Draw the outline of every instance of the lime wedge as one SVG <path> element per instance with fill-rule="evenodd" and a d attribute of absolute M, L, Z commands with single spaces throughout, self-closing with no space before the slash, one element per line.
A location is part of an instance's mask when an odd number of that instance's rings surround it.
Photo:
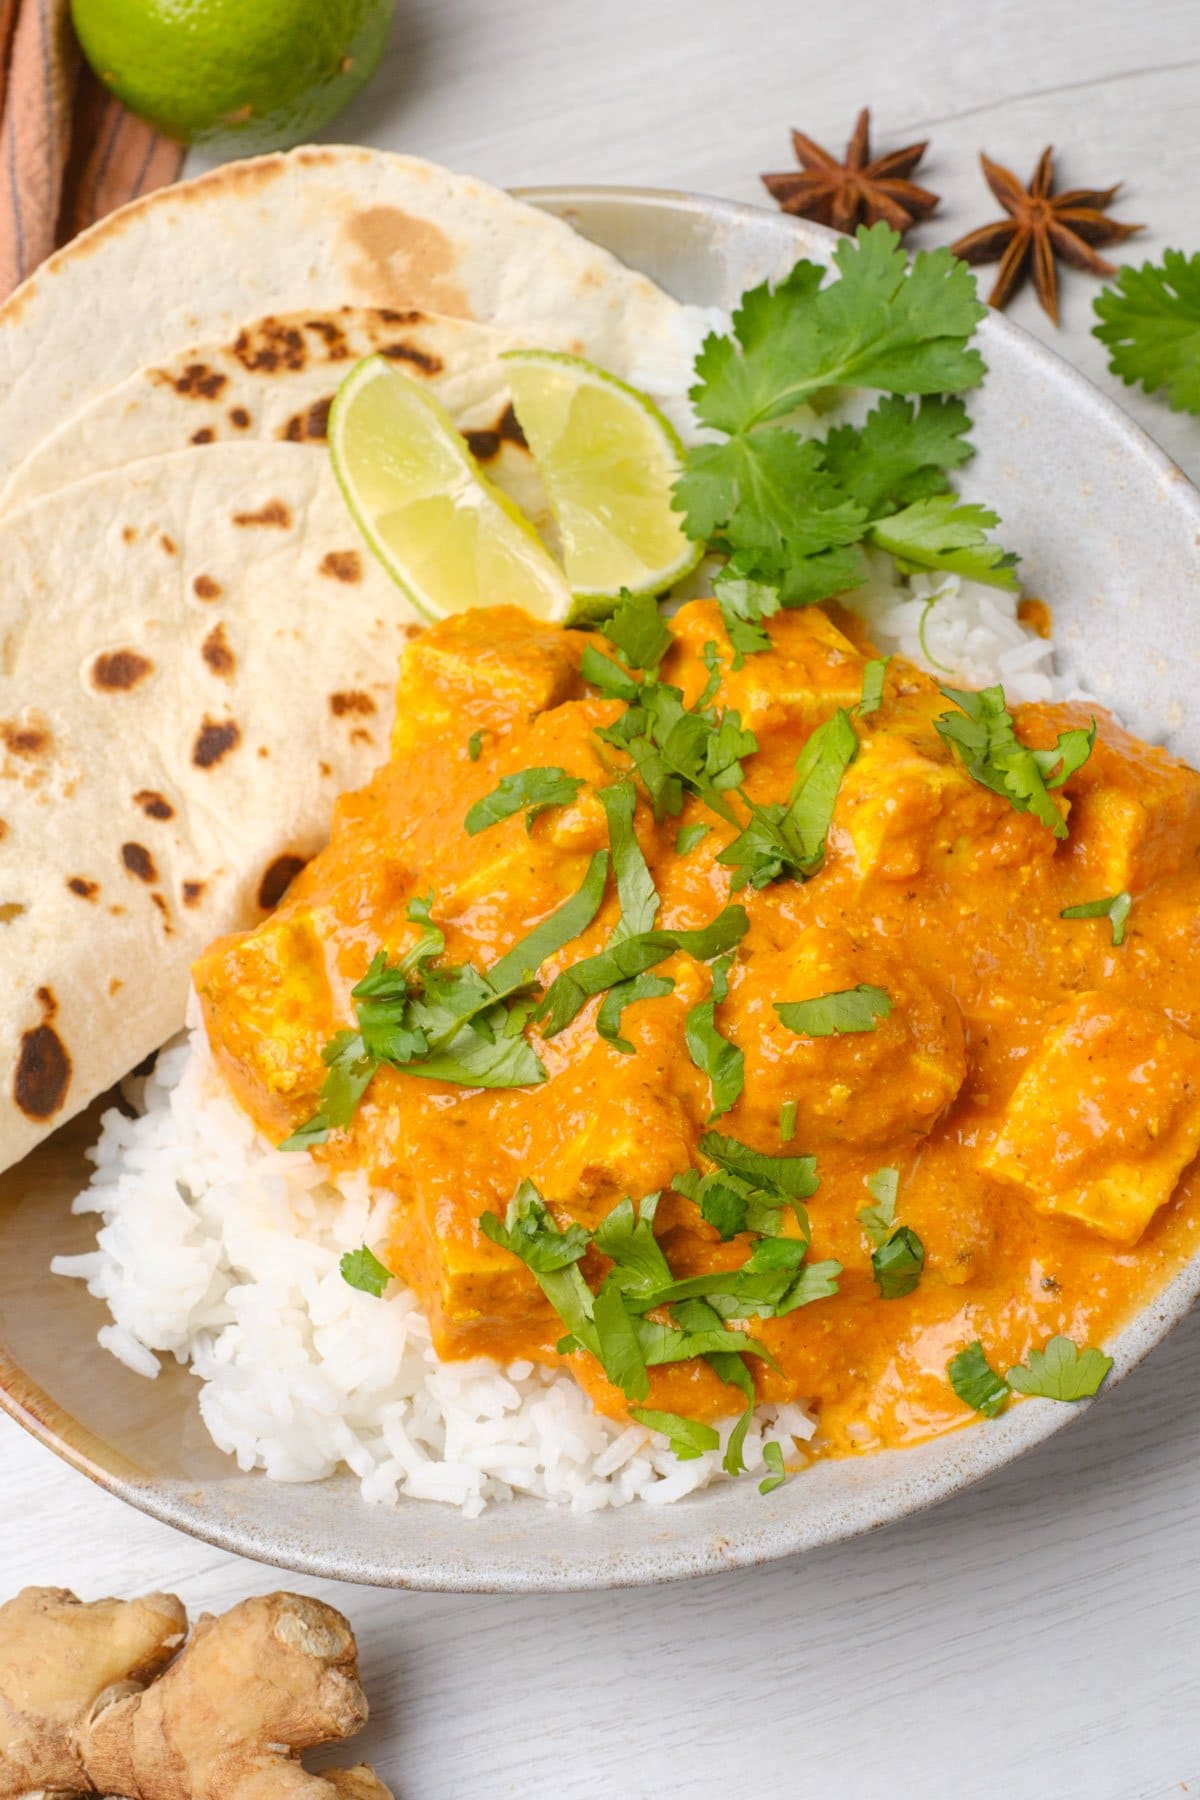
<path fill-rule="evenodd" d="M 660 594 L 698 564 L 703 548 L 684 535 L 680 515 L 671 508 L 672 487 L 682 465 L 683 449 L 671 425 L 647 398 L 595 365 L 569 354 L 518 349 L 504 354 L 516 416 L 531 450 L 557 522 L 565 570 L 576 600 L 572 618 L 585 619 L 605 615 L 623 588 L 635 594 Z"/>
<path fill-rule="evenodd" d="M 515 504 L 486 478 L 439 401 L 380 356 L 360 361 L 340 386 L 330 413 L 328 435 L 333 467 L 351 511 L 369 546 L 420 613 L 433 620 L 480 605 L 512 603 L 543 619 L 562 622 L 572 609 L 572 597 L 565 577 Z"/>

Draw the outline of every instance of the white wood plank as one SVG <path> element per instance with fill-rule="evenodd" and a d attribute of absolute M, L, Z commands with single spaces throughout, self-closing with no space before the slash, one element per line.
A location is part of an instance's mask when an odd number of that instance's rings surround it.
<path fill-rule="evenodd" d="M 1200 1322 L 1194 1319 L 1113 1397 L 1053 1444 L 936 1512 L 860 1542 L 752 1574 L 644 1593 L 522 1599 L 392 1595 L 302 1582 L 353 1616 L 375 1711 L 366 1747 L 407 1800 L 705 1796 L 750 1788 L 813 1800 L 1009 1800 L 1151 1800 L 1199 1789 L 1200 1411 L 1194 1403 Z M 1200 160 L 1195 116 L 1200 80 L 1196 1 L 947 0 L 917 9 L 853 0 L 823 10 L 791 0 L 696 0 L 687 8 L 638 0 L 457 0 L 400 0 L 400 23 L 381 78 L 328 136 L 405 148 L 507 183 L 586 180 L 691 187 L 756 201 L 760 170 L 788 165 L 790 123 L 837 147 L 868 100 L 881 146 L 932 137 L 926 174 L 945 206 L 912 242 L 942 243 L 994 214 L 974 159 L 980 147 L 1027 175 L 1044 143 L 1059 143 L 1066 182 L 1129 181 L 1119 214 L 1154 224 L 1125 254 L 1200 245 Z M 199 1611 L 278 1584 L 277 1574 L 184 1539 L 117 1505 L 4 1422 L 0 1427 L 0 1594 L 28 1581 L 64 1582 L 89 1595 L 163 1584 Z M 1088 331 L 1093 283 L 1067 273 L 1063 332 L 1055 335 L 1027 296 L 1012 313 L 1121 398 Z M 1135 398 L 1131 409 L 1192 473 L 1200 476 L 1200 424 Z"/>

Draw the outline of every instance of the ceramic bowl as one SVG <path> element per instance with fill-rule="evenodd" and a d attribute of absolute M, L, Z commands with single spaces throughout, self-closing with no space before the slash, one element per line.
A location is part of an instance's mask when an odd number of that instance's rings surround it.
<path fill-rule="evenodd" d="M 764 1499 L 753 1482 L 716 1486 L 665 1510 L 642 1504 L 583 1517 L 524 1499 L 471 1521 L 439 1505 L 407 1500 L 396 1511 L 364 1507 L 349 1476 L 310 1486 L 284 1486 L 240 1471 L 209 1444 L 198 1419 L 193 1378 L 174 1366 L 152 1383 L 128 1372 L 95 1346 L 104 1311 L 80 1286 L 48 1276 L 52 1253 L 88 1248 L 94 1226 L 68 1216 L 68 1199 L 87 1179 L 81 1151 L 95 1132 L 95 1115 L 72 1124 L 0 1181 L 0 1401 L 15 1419 L 82 1472 L 143 1511 L 220 1547 L 306 1574 L 397 1587 L 455 1590 L 550 1590 L 647 1583 L 752 1565 L 847 1538 L 931 1505 L 1034 1448 L 1084 1410 L 1040 1400 L 916 1449 L 818 1465 Z M 1200 494 L 1134 424 L 1063 362 L 1007 321 L 990 316 L 981 330 L 989 380 L 972 402 L 978 453 L 962 486 L 997 506 L 1006 542 L 1021 551 L 1026 587 L 1052 602 L 1061 665 L 1068 679 L 1112 704 L 1129 726 L 1200 763 L 1200 715 L 1188 707 L 1200 658 L 1200 621 L 1192 603 L 1200 573 Z M 800 254 L 829 260 L 833 234 L 763 210 L 665 191 L 545 188 L 525 195 L 650 275 L 683 300 L 729 306 L 748 284 L 786 270 Z M 1111 1345 L 1118 1380 L 1184 1315 L 1200 1289 L 1199 1257 Z"/>

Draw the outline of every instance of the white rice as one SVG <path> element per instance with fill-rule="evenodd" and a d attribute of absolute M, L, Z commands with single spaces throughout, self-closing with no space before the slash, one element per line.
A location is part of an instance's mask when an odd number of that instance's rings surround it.
<path fill-rule="evenodd" d="M 280 1153 L 263 1138 L 224 1088 L 214 1068 L 203 1031 L 194 1020 L 191 1032 L 165 1049 L 136 1099 L 142 1114 L 133 1120 L 115 1107 L 104 1116 L 91 1185 L 75 1200 L 75 1212 L 101 1215 L 96 1251 L 53 1260 L 53 1273 L 82 1279 L 112 1314 L 98 1341 L 137 1374 L 154 1377 L 165 1353 L 189 1365 L 200 1381 L 199 1408 L 213 1441 L 245 1470 L 260 1468 L 277 1481 L 320 1481 L 344 1464 L 358 1477 L 364 1501 L 394 1506 L 400 1496 L 449 1502 L 474 1517 L 489 1503 L 524 1493 L 583 1512 L 639 1500 L 665 1505 L 724 1476 L 718 1450 L 680 1463 L 657 1434 L 602 1418 L 570 1376 L 521 1362 L 504 1367 L 487 1360 L 439 1363 L 431 1348 L 429 1328 L 413 1296 L 395 1284 L 384 1301 L 350 1289 L 338 1271 L 341 1255 L 365 1242 L 384 1250 L 391 1201 L 354 1174 L 333 1183 L 306 1153 Z M 744 1445 L 749 1471 L 762 1470 L 765 1439 L 808 1440 L 816 1428 L 803 1407 L 762 1407 Z"/>
<path fill-rule="evenodd" d="M 189 1033 L 165 1049 L 137 1094 L 138 1118 L 111 1109 L 104 1117 L 91 1184 L 75 1201 L 74 1211 L 101 1216 L 95 1252 L 53 1260 L 54 1273 L 84 1280 L 112 1317 L 98 1334 L 100 1345 L 137 1374 L 153 1379 L 165 1354 L 189 1366 L 199 1380 L 199 1409 L 213 1441 L 245 1470 L 260 1469 L 277 1481 L 317 1481 L 346 1466 L 358 1479 L 364 1501 L 394 1506 L 402 1497 L 442 1501 L 476 1517 L 488 1504 L 525 1494 L 585 1512 L 638 1499 L 657 1506 L 723 1480 L 720 1449 L 681 1463 L 656 1433 L 600 1417 L 570 1375 L 524 1363 L 438 1362 L 427 1325 L 413 1295 L 394 1283 L 384 1302 L 358 1292 L 341 1279 L 340 1257 L 363 1243 L 385 1249 L 391 1200 L 354 1174 L 332 1181 L 306 1153 L 281 1154 L 260 1135 L 221 1084 L 197 1021 Z M 1046 700 L 1056 693 L 1051 646 L 1018 622 L 1015 596 L 950 575 L 898 577 L 890 557 L 872 552 L 870 581 L 849 598 L 878 645 L 971 688 L 1001 680 L 1011 700 Z M 686 393 L 695 352 L 706 331 L 729 328 L 715 309 L 685 308 L 679 342 L 633 373 L 690 442 L 699 438 Z M 761 1406 L 743 1447 L 748 1471 L 761 1471 L 763 1442 L 803 1443 L 817 1428 L 803 1406 Z"/>

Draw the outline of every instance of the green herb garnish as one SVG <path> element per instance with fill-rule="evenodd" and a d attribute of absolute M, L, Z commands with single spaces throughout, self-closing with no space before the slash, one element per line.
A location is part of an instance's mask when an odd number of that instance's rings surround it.
<path fill-rule="evenodd" d="M 631 667 L 647 671 L 656 669 L 672 643 L 672 635 L 660 612 L 656 599 L 650 595 L 635 596 L 627 590 L 623 590 L 618 604 L 610 618 L 598 628 L 618 651 L 623 661 Z"/>
<path fill-rule="evenodd" d="M 1140 383 L 1149 393 L 1162 389 L 1172 409 L 1200 412 L 1200 252 L 1189 256 L 1178 250 L 1167 249 L 1159 266 L 1148 262 L 1137 268 L 1127 265 L 1117 270 L 1115 281 L 1104 288 L 1093 303 L 1100 322 L 1092 332 L 1109 349 L 1109 369 L 1129 385 Z"/>
<path fill-rule="evenodd" d="M 878 1170 L 866 1181 L 867 1188 L 876 1204 L 859 1210 L 856 1216 L 863 1228 L 872 1247 L 877 1249 L 886 1242 L 894 1226 L 899 1177 L 899 1169 L 886 1167 Z"/>
<path fill-rule="evenodd" d="M 663 997 L 674 990 L 674 981 L 651 972 L 646 972 L 629 979 L 618 982 L 605 993 L 596 1017 L 596 1028 L 599 1036 L 609 1042 L 614 1049 L 623 1054 L 634 1054 L 635 1046 L 628 1040 L 620 1036 L 621 1020 L 626 1007 L 640 1001 Z"/>
<path fill-rule="evenodd" d="M 1043 1350 L 1031 1350 L 1026 1362 L 1008 1370 L 1007 1381 L 1010 1388 L 1026 1396 L 1039 1396 L 1065 1402 L 1076 1402 L 1095 1394 L 1113 1366 L 1112 1358 L 1094 1346 L 1081 1349 L 1071 1340 L 1061 1335 L 1051 1338 Z"/>
<path fill-rule="evenodd" d="M 750 803 L 750 822 L 716 859 L 735 871 L 731 885 L 735 892 L 748 883 L 759 889 L 787 875 L 803 881 L 818 872 L 824 861 L 827 836 L 843 775 L 858 754 L 859 740 L 847 712 L 840 708 L 810 735 L 796 763 L 792 791 L 787 805 Z"/>
<path fill-rule="evenodd" d="M 868 716 L 878 710 L 882 702 L 886 672 L 891 659 L 889 656 L 867 661 L 863 674 L 861 698 L 857 708 L 858 716 L 863 717 Z"/>
<path fill-rule="evenodd" d="M 770 1156 L 754 1150 L 738 1140 L 709 1131 L 700 1138 L 699 1151 L 718 1166 L 703 1177 L 690 1170 L 675 1177 L 674 1187 L 695 1202 L 704 1218 L 725 1241 L 745 1231 L 771 1236 L 778 1235 L 784 1210 L 792 1209 L 806 1243 L 810 1234 L 809 1220 L 801 1202 L 817 1192 L 816 1159 L 810 1156 Z"/>
<path fill-rule="evenodd" d="M 989 1363 L 979 1340 L 975 1340 L 952 1358 L 946 1368 L 951 1387 L 960 1400 L 987 1418 L 993 1418 L 1003 1411 L 1009 1399 L 1008 1383 Z"/>
<path fill-rule="evenodd" d="M 1132 895 L 1127 891 L 1122 891 L 1116 895 L 1066 908 L 1061 911 L 1060 917 L 1065 920 L 1105 918 L 1111 922 L 1111 944 L 1118 948 L 1124 941 L 1125 927 L 1132 905 Z"/>
<path fill-rule="evenodd" d="M 728 997 L 728 970 L 732 959 L 726 956 L 713 964 L 712 985 L 709 999 L 698 1003 L 687 1013 L 685 1021 L 685 1040 L 692 1063 L 710 1079 L 712 1098 L 710 1121 L 729 1111 L 740 1095 L 744 1082 L 744 1056 L 742 1051 L 718 1030 L 715 1020 L 717 1006 Z"/>
<path fill-rule="evenodd" d="M 392 1273 L 366 1245 L 342 1255 L 339 1266 L 342 1277 L 349 1286 L 378 1298 L 382 1296 L 392 1278 Z"/>
<path fill-rule="evenodd" d="M 884 990 L 864 983 L 852 989 L 839 991 L 804 1001 L 775 1003 L 774 1009 L 786 1028 L 798 1035 L 816 1037 L 873 1031 L 879 1020 L 888 1016 L 892 1009 L 891 999 Z"/>
<path fill-rule="evenodd" d="M 925 1260 L 924 1246 L 916 1233 L 910 1227 L 900 1226 L 872 1254 L 872 1271 L 882 1299 L 889 1300 L 904 1297 L 913 1292 L 919 1283 Z"/>
<path fill-rule="evenodd" d="M 474 761 L 478 760 L 482 750 L 484 734 L 482 730 L 475 730 L 468 739 L 467 750 L 470 760 Z"/>
<path fill-rule="evenodd" d="M 1007 709 L 1002 686 L 996 685 L 974 693 L 942 686 L 939 691 L 962 710 L 941 715 L 934 722 L 939 735 L 954 748 L 974 780 L 1010 801 L 1016 810 L 1033 814 L 1059 838 L 1067 837 L 1067 826 L 1049 792 L 1059 787 L 1088 760 L 1097 731 L 1094 718 L 1089 729 L 1075 728 L 1059 734 L 1055 747 L 1044 750 L 1029 749 L 1017 740 L 1013 717 Z"/>
<path fill-rule="evenodd" d="M 496 788 L 471 806 L 464 821 L 466 832 L 473 836 L 525 810 L 526 829 L 531 832 L 534 820 L 549 808 L 571 803 L 584 782 L 557 767 L 542 767 L 528 769 L 504 776 Z"/>
<path fill-rule="evenodd" d="M 771 1473 L 759 1483 L 759 1493 L 764 1496 L 772 1492 L 785 1483 L 787 1478 L 782 1449 L 778 1442 L 769 1441 L 763 1445 L 763 1461 Z"/>
<path fill-rule="evenodd" d="M 782 1142 L 788 1142 L 794 1139 L 797 1126 L 797 1103 L 794 1099 L 783 1102 L 780 1109 L 779 1122 L 779 1135 Z"/>
<path fill-rule="evenodd" d="M 727 906 L 711 923 L 697 930 L 655 930 L 614 938 L 606 949 L 567 968 L 552 982 L 535 1015 L 543 1022 L 543 1036 L 552 1038 L 570 1024 L 590 998 L 640 976 L 675 953 L 682 951 L 700 961 L 709 961 L 738 944 L 748 928 L 747 914 L 741 906 Z"/>
<path fill-rule="evenodd" d="M 671 1450 L 680 1461 L 694 1460 L 704 1453 L 718 1448 L 720 1441 L 718 1431 L 701 1421 L 691 1420 L 671 1412 L 638 1407 L 629 1407 L 630 1417 L 647 1428 L 668 1437 Z"/>
<path fill-rule="evenodd" d="M 700 821 L 681 827 L 676 836 L 674 849 L 679 857 L 685 856 L 700 843 L 711 828 Z"/>

